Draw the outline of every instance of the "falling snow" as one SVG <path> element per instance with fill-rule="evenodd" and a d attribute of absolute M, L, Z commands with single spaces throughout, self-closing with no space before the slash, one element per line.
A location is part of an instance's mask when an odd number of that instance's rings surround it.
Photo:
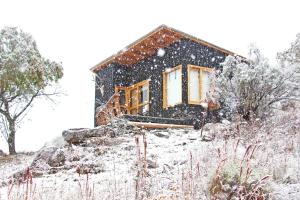
<path fill-rule="evenodd" d="M 159 57 L 163 57 L 165 54 L 166 53 L 164 49 L 160 48 L 159 47 L 157 54 Z"/>

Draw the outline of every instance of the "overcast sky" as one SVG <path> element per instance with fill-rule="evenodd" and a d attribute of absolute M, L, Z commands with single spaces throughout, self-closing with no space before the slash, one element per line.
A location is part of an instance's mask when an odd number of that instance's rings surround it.
<path fill-rule="evenodd" d="M 275 62 L 276 53 L 287 48 L 300 30 L 300 0 L 286 0 L 281 1 L 271 0 L 251 0 L 247 1 L 239 0 L 202 1 L 198 0 L 193 1 L 185 0 L 179 1 L 171 0 L 127 1 L 123 0 L 117 1 L 109 0 L 99 1 L 58 1 L 54 0 L 42 1 L 22 0 L 18 1 L 10 0 L 5 1 L 0 0 L 0 30 L 5 26 L 16 26 L 33 35 L 43 56 L 63 63 L 65 75 L 60 85 L 67 95 L 57 98 L 57 104 L 38 100 L 17 132 L 17 151 L 37 150 L 46 142 L 60 135 L 63 129 L 81 127 L 93 127 L 94 88 L 93 76 L 89 69 L 98 63 L 162 24 L 172 27 L 214 44 L 242 55 L 246 56 L 249 44 L 254 42 L 271 61 Z M 0 139 L 0 149 L 7 150 L 6 144 Z"/>

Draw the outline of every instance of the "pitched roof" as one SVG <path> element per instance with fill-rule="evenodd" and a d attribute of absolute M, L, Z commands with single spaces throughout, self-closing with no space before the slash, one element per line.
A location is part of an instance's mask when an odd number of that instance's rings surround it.
<path fill-rule="evenodd" d="M 184 38 L 189 39 L 200 44 L 220 51 L 228 55 L 234 55 L 234 53 L 210 43 L 185 33 L 172 28 L 165 25 L 162 25 L 157 28 L 143 37 L 134 42 L 126 47 L 125 49 L 120 51 L 116 54 L 106 59 L 90 69 L 96 73 L 105 68 L 111 63 L 115 62 L 125 66 L 129 66 L 134 64 L 142 60 L 155 54 L 159 48 L 164 48 L 175 42 L 180 40 Z"/>

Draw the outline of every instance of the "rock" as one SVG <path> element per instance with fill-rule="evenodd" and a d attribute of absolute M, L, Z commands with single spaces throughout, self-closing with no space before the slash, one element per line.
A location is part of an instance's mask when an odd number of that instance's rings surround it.
<path fill-rule="evenodd" d="M 213 140 L 216 136 L 224 136 L 224 135 L 229 127 L 229 125 L 228 124 L 218 123 L 208 123 L 204 125 L 202 135 L 203 133 L 203 137 L 202 140 L 205 141 L 209 141 Z"/>
<path fill-rule="evenodd" d="M 10 180 L 14 182 L 18 182 L 20 183 L 25 182 L 30 179 L 33 178 L 42 176 L 44 174 L 40 171 L 31 169 L 32 168 L 26 168 L 26 169 L 18 171 L 11 175 Z"/>
<path fill-rule="evenodd" d="M 95 174 L 100 173 L 105 171 L 104 169 L 104 165 L 102 164 L 88 163 L 84 163 L 86 164 L 78 165 L 75 170 L 77 172 L 75 173 L 82 174 L 88 174 L 90 173 Z"/>
<path fill-rule="evenodd" d="M 34 169 L 48 169 L 49 167 L 49 161 L 50 163 L 53 156 L 57 150 L 59 148 L 55 147 L 45 147 L 40 150 L 32 162 L 30 167 Z"/>
<path fill-rule="evenodd" d="M 152 169 L 160 167 L 159 166 L 157 163 L 149 159 L 147 159 L 147 168 Z"/>
<path fill-rule="evenodd" d="M 33 171 L 32 172 L 32 177 L 35 177 L 33 178 L 38 177 L 39 177 L 43 175 L 44 174 L 40 171 L 35 170 Z"/>
<path fill-rule="evenodd" d="M 154 135 L 158 137 L 165 138 L 169 138 L 169 136 L 168 132 L 154 132 Z"/>
<path fill-rule="evenodd" d="M 79 161 L 81 159 L 79 155 L 72 155 L 69 160 L 69 161 L 74 162 L 75 161 Z"/>
<path fill-rule="evenodd" d="M 201 140 L 205 142 L 208 142 L 214 140 L 214 137 L 203 135 Z"/>
<path fill-rule="evenodd" d="M 0 157 L 2 157 L 6 156 L 6 155 L 0 148 Z"/>
<path fill-rule="evenodd" d="M 95 148 L 94 151 L 94 155 L 96 156 L 100 156 L 106 153 L 107 151 L 107 149 L 105 148 Z"/>
<path fill-rule="evenodd" d="M 165 174 L 171 174 L 169 173 L 173 174 L 172 171 L 174 168 L 174 167 L 167 165 L 169 164 L 164 164 L 163 166 L 162 173 Z"/>
<path fill-rule="evenodd" d="M 188 162 L 186 161 L 188 160 L 183 160 L 178 164 L 182 165 Z"/>
<path fill-rule="evenodd" d="M 137 134 L 141 134 L 141 129 L 133 125 L 128 124 L 128 120 L 123 118 L 115 118 L 110 121 L 110 122 L 107 126 L 114 130 L 115 136 L 116 137 L 120 135 L 128 134 L 133 135 Z"/>
<path fill-rule="evenodd" d="M 83 143 L 87 138 L 96 137 L 101 137 L 106 136 L 115 137 L 115 133 L 112 129 L 107 126 L 100 126 L 92 129 L 86 128 L 71 129 L 63 131 L 62 135 L 64 139 L 64 140 L 71 144 L 76 144 Z"/>
<path fill-rule="evenodd" d="M 66 158 L 63 151 L 61 150 L 59 150 L 55 152 L 48 161 L 47 163 L 52 167 L 56 167 L 63 166 L 65 162 Z"/>
<path fill-rule="evenodd" d="M 89 139 L 85 141 L 86 147 L 90 147 L 107 146 L 114 146 L 122 143 L 122 140 L 118 138 L 112 138 L 108 137 L 104 136 L 106 137 L 97 137 L 89 138 Z"/>

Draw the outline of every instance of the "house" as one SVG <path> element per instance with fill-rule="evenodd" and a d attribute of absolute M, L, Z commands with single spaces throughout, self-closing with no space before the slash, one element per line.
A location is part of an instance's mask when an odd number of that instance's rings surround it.
<path fill-rule="evenodd" d="M 201 112 L 205 110 L 203 103 L 207 101 L 207 95 L 209 90 L 213 90 L 212 72 L 220 67 L 226 56 L 234 54 L 232 52 L 167 26 L 162 25 L 116 54 L 99 63 L 91 69 L 95 74 L 96 79 L 95 94 L 95 125 L 106 123 L 107 117 L 103 117 L 109 113 L 115 116 L 121 114 L 126 118 L 132 121 L 171 124 L 191 125 L 197 119 L 201 119 Z"/>

